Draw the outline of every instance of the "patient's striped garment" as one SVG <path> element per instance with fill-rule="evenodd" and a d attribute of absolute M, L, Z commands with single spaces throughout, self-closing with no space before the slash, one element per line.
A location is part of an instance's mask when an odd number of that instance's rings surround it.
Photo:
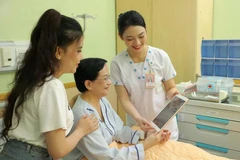
<path fill-rule="evenodd" d="M 104 123 L 101 119 L 98 113 L 95 108 L 85 101 L 79 96 L 73 108 L 74 118 L 74 127 L 78 123 L 79 119 L 84 115 L 89 114 L 89 115 L 93 113 L 99 120 L 99 129 L 83 137 L 79 142 L 76 148 L 69 154 L 62 159 L 67 160 L 78 160 L 86 156 L 90 160 L 144 160 L 144 149 L 142 144 L 137 144 L 139 138 L 142 131 L 133 130 L 129 127 L 124 125 L 122 121 L 110 104 L 106 98 L 102 98 L 100 102 L 102 114 L 104 118 Z M 114 141 L 123 143 L 136 144 L 128 147 L 124 147 L 120 149 L 114 148 L 109 148 L 109 145 Z"/>

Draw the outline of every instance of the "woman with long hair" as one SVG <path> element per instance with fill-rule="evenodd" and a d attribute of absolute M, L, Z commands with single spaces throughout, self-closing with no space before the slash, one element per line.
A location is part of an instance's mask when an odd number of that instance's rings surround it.
<path fill-rule="evenodd" d="M 13 87 L 7 98 L 6 110 L 3 119 L 4 125 L 1 136 L 7 141 L 0 155 L 0 159 L 9 160 L 7 159 L 30 160 L 43 160 L 51 158 L 56 159 L 63 157 L 71 151 L 82 137 L 98 128 L 98 122 L 93 115 L 85 116 L 81 117 L 72 133 L 66 137 L 70 130 L 73 124 L 73 116 L 72 111 L 68 104 L 66 93 L 63 83 L 58 78 L 65 73 L 74 73 L 82 57 L 82 50 L 84 37 L 82 29 L 80 25 L 75 19 L 62 15 L 57 11 L 53 9 L 49 9 L 41 16 L 31 34 L 30 45 L 21 64 L 16 72 L 13 83 Z"/>

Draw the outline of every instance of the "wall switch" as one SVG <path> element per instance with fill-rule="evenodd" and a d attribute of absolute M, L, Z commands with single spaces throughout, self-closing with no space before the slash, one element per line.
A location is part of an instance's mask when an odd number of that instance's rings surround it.
<path fill-rule="evenodd" d="M 1 47 L 0 50 L 0 54 L 2 61 L 2 67 L 5 67 L 14 66 L 15 60 L 14 61 L 15 55 L 14 57 L 15 53 L 15 49 L 14 48 L 6 47 Z"/>
<path fill-rule="evenodd" d="M 11 72 L 17 69 L 18 69 L 21 64 L 23 58 L 27 49 L 28 49 L 30 43 L 27 41 L 0 41 L 0 73 L 3 72 Z"/>

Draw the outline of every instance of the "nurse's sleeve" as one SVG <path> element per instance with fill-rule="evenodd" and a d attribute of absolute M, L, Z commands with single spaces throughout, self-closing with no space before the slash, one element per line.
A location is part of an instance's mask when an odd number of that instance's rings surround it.
<path fill-rule="evenodd" d="M 164 68 L 163 73 L 163 81 L 166 81 L 175 77 L 177 73 L 176 72 L 170 58 L 166 52 L 162 50 L 163 54 L 163 62 L 162 60 Z"/>
<path fill-rule="evenodd" d="M 115 60 L 114 59 L 111 63 L 110 68 L 110 76 L 111 80 L 114 85 L 124 85 L 123 82 L 120 68 L 119 64 L 120 63 Z"/>
<path fill-rule="evenodd" d="M 139 144 L 127 147 L 124 147 L 120 149 L 113 148 L 109 148 L 107 142 L 103 136 L 100 129 L 97 130 L 83 137 L 78 144 L 77 147 L 88 159 L 101 160 L 144 160 L 144 149 L 142 144 Z"/>

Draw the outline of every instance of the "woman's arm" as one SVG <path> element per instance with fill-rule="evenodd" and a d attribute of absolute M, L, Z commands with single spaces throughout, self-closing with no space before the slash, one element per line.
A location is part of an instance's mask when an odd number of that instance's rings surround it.
<path fill-rule="evenodd" d="M 115 85 L 115 89 L 117 93 L 117 95 L 121 104 L 121 105 L 126 113 L 127 113 L 136 120 L 137 119 L 141 117 L 137 110 L 136 109 L 131 102 L 129 98 L 129 96 L 124 86 L 120 85 L 122 86 L 118 85 Z"/>
<path fill-rule="evenodd" d="M 176 87 L 174 79 L 173 78 L 168 80 L 163 82 L 165 89 L 168 99 L 172 99 L 176 94 L 180 94 L 179 93 Z"/>
<path fill-rule="evenodd" d="M 56 159 L 64 157 L 66 155 L 73 150 L 76 146 L 79 140 L 86 135 L 90 133 L 98 128 L 98 122 L 94 115 L 89 115 L 91 116 L 85 116 L 81 117 L 75 130 L 67 137 L 65 135 L 66 130 L 62 129 L 59 129 L 51 131 L 45 133 L 47 148 L 49 153 L 53 159 Z"/>
<path fill-rule="evenodd" d="M 144 138 L 144 132 L 140 130 L 135 130 L 131 128 L 128 126 L 124 126 L 124 124 L 122 120 L 112 107 L 110 103 L 109 103 L 107 99 L 103 99 L 102 103 L 103 102 L 107 108 L 105 111 L 107 111 L 108 119 L 112 122 L 108 122 L 115 124 L 113 125 L 115 132 L 114 137 L 113 139 L 118 142 L 122 143 L 135 144 L 140 140 L 138 139 Z"/>
<path fill-rule="evenodd" d="M 141 116 L 138 112 L 134 106 L 131 102 L 129 98 L 129 96 L 125 87 L 121 85 L 115 85 L 115 89 L 121 105 L 126 113 L 128 113 L 138 124 L 140 126 L 143 131 L 144 129 L 144 131 L 152 128 L 149 122 L 143 118 Z"/>
<path fill-rule="evenodd" d="M 138 159 L 139 156 L 139 160 L 144 160 L 144 148 L 142 144 L 133 145 L 128 147 L 124 147 L 120 149 L 116 148 L 109 148 L 109 146 L 107 142 L 100 129 L 98 129 L 98 130 L 87 135 L 83 137 L 83 138 L 77 145 L 77 149 L 81 151 L 89 160 L 91 159 L 98 160 L 115 160 Z"/>

